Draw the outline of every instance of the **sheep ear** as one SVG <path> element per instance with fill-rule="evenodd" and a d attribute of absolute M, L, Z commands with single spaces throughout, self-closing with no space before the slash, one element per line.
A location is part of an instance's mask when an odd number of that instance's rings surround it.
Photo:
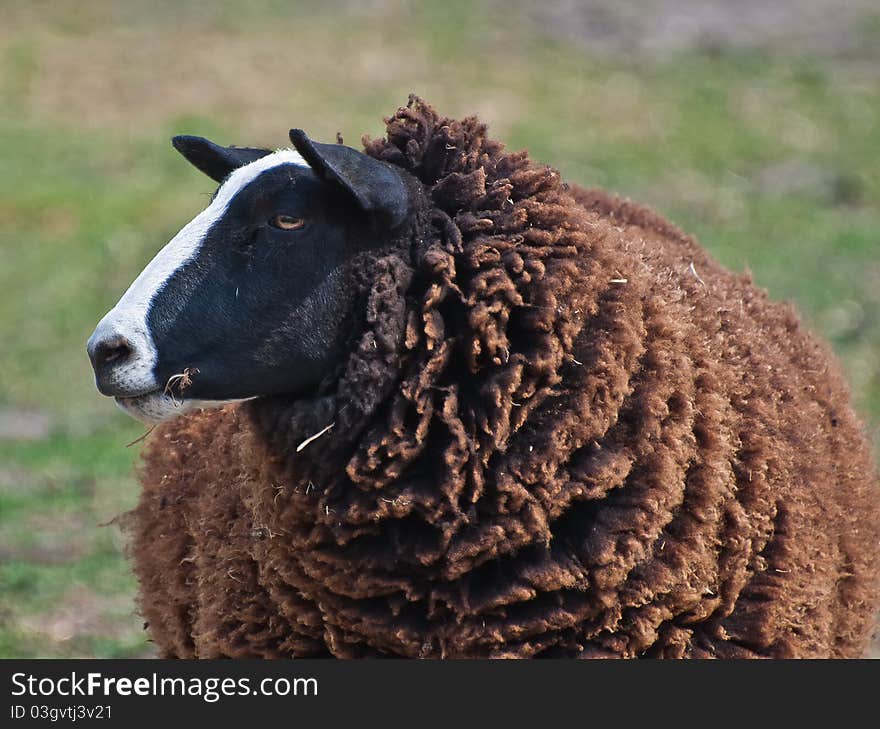
<path fill-rule="evenodd" d="M 392 228 L 398 225 L 408 216 L 410 192 L 400 170 L 391 165 L 368 156 L 352 148 L 339 144 L 327 144 L 314 142 L 300 129 L 291 129 L 290 134 L 291 142 L 316 175 L 341 187 L 350 194 L 364 211 L 387 215 Z"/>
<path fill-rule="evenodd" d="M 223 147 L 201 137 L 185 135 L 179 135 L 172 139 L 173 146 L 192 164 L 198 169 L 216 181 L 221 182 L 234 170 L 272 153 L 271 150 L 241 147 Z"/>

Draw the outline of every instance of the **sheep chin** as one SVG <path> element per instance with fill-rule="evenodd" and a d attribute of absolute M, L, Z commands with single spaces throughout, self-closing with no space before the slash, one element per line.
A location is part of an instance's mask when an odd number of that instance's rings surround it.
<path fill-rule="evenodd" d="M 116 397 L 115 401 L 118 407 L 131 417 L 147 425 L 155 425 L 161 422 L 171 420 L 191 411 L 220 407 L 250 398 L 218 400 L 181 399 L 168 394 L 161 389 L 135 397 L 128 398 Z"/>

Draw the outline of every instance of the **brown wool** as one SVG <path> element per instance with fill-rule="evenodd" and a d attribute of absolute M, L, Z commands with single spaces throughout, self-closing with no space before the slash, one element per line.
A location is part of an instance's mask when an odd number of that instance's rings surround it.
<path fill-rule="evenodd" d="M 366 314 L 339 375 L 311 400 L 267 399 L 183 417 L 155 429 L 143 457 L 141 502 L 131 515 L 132 553 L 147 630 L 164 657 L 406 656 L 411 657 L 845 657 L 864 653 L 877 611 L 880 564 L 880 492 L 866 439 L 830 349 L 804 330 L 790 306 L 774 303 L 746 277 L 727 272 L 675 226 L 635 203 L 562 183 L 557 172 L 491 140 L 477 118 L 450 121 L 414 97 L 389 120 L 386 139 L 365 140 L 366 153 L 411 171 L 430 193 L 406 251 L 377 253 L 365 268 Z M 333 422 L 334 426 L 297 452 L 297 447 Z"/>

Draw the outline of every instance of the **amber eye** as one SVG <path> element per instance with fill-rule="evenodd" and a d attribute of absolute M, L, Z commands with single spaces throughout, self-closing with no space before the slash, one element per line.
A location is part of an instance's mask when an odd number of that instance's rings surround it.
<path fill-rule="evenodd" d="M 304 219 L 282 214 L 278 214 L 272 218 L 270 222 L 272 226 L 282 230 L 296 230 L 302 228 L 305 223 Z"/>

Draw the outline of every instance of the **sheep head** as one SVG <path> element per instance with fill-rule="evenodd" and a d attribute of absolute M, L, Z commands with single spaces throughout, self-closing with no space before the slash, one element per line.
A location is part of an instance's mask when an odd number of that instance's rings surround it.
<path fill-rule="evenodd" d="M 420 184 L 404 170 L 340 144 L 322 144 L 310 140 L 302 130 L 291 130 L 292 149 L 274 151 L 255 148 L 223 147 L 200 137 L 176 136 L 172 144 L 196 167 L 220 184 L 210 203 L 162 249 L 98 325 L 87 347 L 100 393 L 114 397 L 121 408 L 134 417 L 151 424 L 193 409 L 260 396 L 314 394 L 338 372 L 364 310 L 372 263 L 382 253 L 398 249 L 407 256 L 420 193 Z"/>

